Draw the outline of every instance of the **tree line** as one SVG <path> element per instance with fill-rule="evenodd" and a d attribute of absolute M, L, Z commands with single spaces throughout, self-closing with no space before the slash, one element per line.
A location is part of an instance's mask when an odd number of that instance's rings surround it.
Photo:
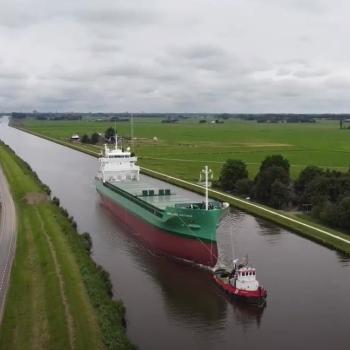
<path fill-rule="evenodd" d="M 102 137 L 99 133 L 95 132 L 93 132 L 90 137 L 88 134 L 84 134 L 81 139 L 81 142 L 87 144 L 87 143 L 92 144 L 96 144 L 100 141 Z M 107 129 L 106 130 L 104 134 L 104 139 L 105 141 L 109 141 L 111 138 L 115 138 L 115 137 L 117 130 L 111 127 Z"/>
<path fill-rule="evenodd" d="M 288 160 L 280 155 L 273 155 L 265 158 L 262 162 L 258 172 L 254 179 L 250 179 L 246 165 L 242 160 L 238 160 L 230 159 L 226 161 L 223 167 L 218 181 L 213 185 L 238 196 L 244 196 L 277 209 L 296 209 L 306 211 L 317 220 L 321 222 L 337 228 L 350 229 L 350 171 L 343 172 L 327 169 L 325 170 L 316 166 L 310 165 L 304 168 L 294 182 L 290 177 L 290 164 Z"/>

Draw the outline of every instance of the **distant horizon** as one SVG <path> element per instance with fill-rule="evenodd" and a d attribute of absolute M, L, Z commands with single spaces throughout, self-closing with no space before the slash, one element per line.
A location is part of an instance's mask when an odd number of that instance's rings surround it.
<path fill-rule="evenodd" d="M 291 115 L 306 115 L 321 116 L 346 115 L 350 115 L 350 111 L 346 112 L 332 113 L 333 112 L 315 113 L 310 112 L 306 113 L 280 112 L 257 112 L 252 113 L 246 112 L 171 112 L 127 112 L 111 111 L 107 112 L 101 111 L 88 112 L 78 111 L 68 111 L 64 112 L 50 111 L 39 111 L 35 112 L 31 111 L 12 111 L 10 112 L 0 112 L 0 116 L 10 115 L 14 113 L 33 115 L 44 114 L 80 114 L 84 115 L 95 114 L 104 114 L 102 115 L 114 114 L 126 116 L 153 115 L 192 115 L 197 116 L 214 115 L 218 116 L 222 115 L 237 116 L 244 115 L 242 116 L 249 115 L 282 115 L 286 116 Z"/>

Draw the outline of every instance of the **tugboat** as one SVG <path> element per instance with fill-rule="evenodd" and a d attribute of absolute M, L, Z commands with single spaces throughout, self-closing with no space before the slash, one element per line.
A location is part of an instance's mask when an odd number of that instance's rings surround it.
<path fill-rule="evenodd" d="M 266 301 L 267 293 L 266 289 L 259 285 L 259 283 L 256 278 L 256 269 L 248 265 L 247 259 L 235 259 L 233 262 L 233 269 L 230 271 L 224 268 L 219 268 L 215 270 L 214 269 L 213 278 L 216 284 L 230 296 L 253 304 L 264 305 Z"/>

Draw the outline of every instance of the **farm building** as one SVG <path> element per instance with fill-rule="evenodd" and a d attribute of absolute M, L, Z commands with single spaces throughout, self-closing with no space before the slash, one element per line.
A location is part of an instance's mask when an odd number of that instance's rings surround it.
<path fill-rule="evenodd" d="M 77 134 L 73 134 L 70 139 L 72 142 L 79 142 L 80 140 L 80 136 Z"/>

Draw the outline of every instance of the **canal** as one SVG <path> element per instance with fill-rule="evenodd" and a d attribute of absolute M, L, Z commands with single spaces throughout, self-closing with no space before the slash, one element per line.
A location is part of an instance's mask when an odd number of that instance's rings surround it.
<path fill-rule="evenodd" d="M 269 291 L 266 308 L 258 308 L 227 300 L 225 296 L 211 281 L 208 271 L 154 254 L 133 238 L 128 228 L 120 223 L 101 206 L 94 185 L 94 178 L 97 168 L 97 160 L 87 155 L 6 126 L 8 121 L 4 117 L 0 122 L 0 138 L 6 143 L 37 172 L 42 181 L 47 184 L 76 221 L 80 232 L 89 231 L 93 241 L 93 258 L 110 273 L 115 297 L 124 300 L 127 312 L 127 330 L 129 339 L 141 349 L 231 349 L 235 347 L 242 349 L 340 349 L 350 342 L 349 324 L 350 298 L 350 260 L 341 254 L 307 240 L 266 221 L 258 219 L 237 210 L 232 210 L 218 230 L 219 249 L 222 261 L 230 261 L 233 255 L 242 256 L 248 254 L 249 260 L 257 269 L 258 278 Z"/>

